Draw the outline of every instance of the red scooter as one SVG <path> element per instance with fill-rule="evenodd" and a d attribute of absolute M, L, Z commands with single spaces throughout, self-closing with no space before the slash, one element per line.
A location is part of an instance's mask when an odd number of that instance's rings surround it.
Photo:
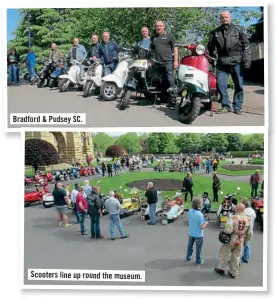
<path fill-rule="evenodd" d="M 34 185 L 36 186 L 36 190 L 34 191 L 25 191 L 24 198 L 24 206 L 26 207 L 33 203 L 37 202 L 41 203 L 43 199 L 43 194 L 48 193 L 47 183 L 46 183 L 42 185 L 43 189 L 44 190 L 39 189 L 39 184 Z"/>
<path fill-rule="evenodd" d="M 209 56 L 206 48 L 202 45 L 197 45 L 194 44 L 190 45 L 176 45 L 179 47 L 183 47 L 189 51 L 189 54 L 184 56 L 181 60 L 178 71 L 178 96 L 181 96 L 181 102 L 178 111 L 180 121 L 184 123 L 192 123 L 198 116 L 200 112 L 201 106 L 203 106 L 210 111 L 210 115 L 213 116 L 213 101 L 217 101 L 218 97 L 216 78 L 215 74 L 210 69 L 210 62 L 215 61 L 215 59 Z"/>
<path fill-rule="evenodd" d="M 263 224 L 264 206 L 264 196 L 262 191 L 261 191 L 259 196 L 253 198 L 252 201 L 252 208 L 255 210 L 256 214 L 256 223 L 257 221 L 260 225 L 262 232 L 263 230 Z"/>

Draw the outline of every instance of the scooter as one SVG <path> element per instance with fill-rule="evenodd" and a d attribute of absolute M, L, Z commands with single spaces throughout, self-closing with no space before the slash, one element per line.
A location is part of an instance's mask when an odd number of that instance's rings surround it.
<path fill-rule="evenodd" d="M 202 45 L 194 45 L 177 45 L 175 46 L 183 47 L 189 51 L 189 55 L 184 56 L 181 60 L 178 72 L 178 91 L 171 91 L 181 97 L 181 101 L 178 110 L 179 120 L 183 123 L 192 123 L 199 115 L 202 103 L 210 111 L 210 115 L 213 116 L 213 102 L 217 101 L 218 97 L 216 77 L 214 73 L 209 70 L 210 62 L 217 60 L 208 55 L 206 48 Z"/>
<path fill-rule="evenodd" d="M 49 88 L 53 88 L 58 86 L 59 78 L 62 75 L 66 73 L 66 66 L 65 62 L 63 62 L 58 65 L 56 65 L 54 71 L 50 74 L 48 86 Z"/>
<path fill-rule="evenodd" d="M 102 78 L 102 85 L 100 91 L 100 95 L 104 100 L 109 101 L 115 100 L 122 92 L 122 90 L 126 81 L 128 74 L 129 63 L 133 60 L 132 55 L 132 50 L 130 49 L 125 48 L 121 48 L 121 50 L 118 54 L 118 64 L 114 72 Z"/>
<path fill-rule="evenodd" d="M 184 201 L 181 197 L 182 193 L 176 193 L 172 201 L 168 199 L 165 200 L 162 207 L 163 209 L 162 224 L 166 225 L 170 222 L 168 221 L 173 221 L 178 218 L 178 217 L 184 213 Z"/>
<path fill-rule="evenodd" d="M 263 225 L 264 205 L 264 198 L 263 191 L 261 191 L 259 196 L 253 198 L 252 201 L 252 207 L 256 213 L 256 222 L 260 224 L 261 229 L 263 232 Z"/>
<path fill-rule="evenodd" d="M 42 187 L 43 187 L 43 190 L 40 189 L 38 184 L 35 185 L 36 189 L 35 191 L 25 191 L 24 198 L 24 206 L 26 207 L 31 205 L 31 204 L 36 202 L 41 203 L 43 200 L 43 195 L 46 193 L 48 193 L 47 184 L 46 182 Z"/>
<path fill-rule="evenodd" d="M 102 83 L 101 78 L 102 78 L 103 70 L 103 66 L 100 59 L 98 59 L 95 61 L 90 60 L 87 62 L 89 65 L 86 75 L 84 79 L 86 82 L 84 86 L 83 91 L 84 92 L 83 97 L 87 98 L 88 97 L 90 96 L 92 91 L 97 87 L 100 87 Z"/>
<path fill-rule="evenodd" d="M 85 85 L 85 79 L 84 81 L 85 73 L 82 74 L 82 67 L 84 60 L 80 62 L 76 60 L 73 60 L 70 62 L 72 65 L 67 73 L 64 74 L 59 77 L 61 79 L 59 83 L 59 86 L 60 92 L 66 92 L 68 89 L 70 85 L 72 85 L 76 86 L 80 89 L 83 90 L 83 86 Z"/>
<path fill-rule="evenodd" d="M 37 81 L 37 87 L 39 88 L 46 87 L 48 85 L 50 77 L 50 74 L 54 71 L 55 67 L 53 63 L 52 64 L 52 60 L 49 60 L 44 62 L 44 66 L 40 73 L 39 77 Z"/>

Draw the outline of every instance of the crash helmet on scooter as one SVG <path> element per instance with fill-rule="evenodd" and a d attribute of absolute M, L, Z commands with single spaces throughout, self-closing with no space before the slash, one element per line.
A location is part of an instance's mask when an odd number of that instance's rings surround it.
<path fill-rule="evenodd" d="M 228 234 L 223 231 L 225 230 L 221 230 L 218 237 L 219 242 L 223 244 L 227 244 L 230 243 L 231 239 L 231 234 Z"/>

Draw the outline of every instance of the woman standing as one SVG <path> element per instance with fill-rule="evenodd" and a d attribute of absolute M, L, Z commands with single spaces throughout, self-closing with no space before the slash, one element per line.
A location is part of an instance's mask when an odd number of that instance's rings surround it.
<path fill-rule="evenodd" d="M 191 200 L 192 202 L 193 198 L 193 189 L 192 191 L 193 185 L 192 176 L 191 172 L 188 172 L 186 177 L 184 179 L 183 183 L 183 187 L 185 190 L 185 203 L 187 200 L 188 193 L 190 194 Z"/>

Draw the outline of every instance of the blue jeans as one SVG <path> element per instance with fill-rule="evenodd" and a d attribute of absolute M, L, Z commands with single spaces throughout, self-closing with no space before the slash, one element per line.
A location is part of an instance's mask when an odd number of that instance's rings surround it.
<path fill-rule="evenodd" d="M 194 241 L 196 244 L 196 264 L 201 264 L 202 260 L 201 258 L 201 254 L 203 242 L 203 237 L 199 237 L 197 238 L 189 236 L 189 240 L 187 248 L 187 251 L 186 260 L 189 261 L 191 260 L 191 257 L 193 253 L 193 251 Z"/>
<path fill-rule="evenodd" d="M 251 249 L 250 242 L 248 242 L 245 246 L 243 252 L 242 258 L 247 262 L 248 262 L 250 258 L 250 254 L 251 250 L 249 249 Z"/>
<path fill-rule="evenodd" d="M 218 89 L 220 96 L 222 104 L 222 108 L 231 109 L 227 88 L 227 80 L 229 75 L 231 75 L 235 88 L 233 99 L 233 109 L 236 110 L 240 110 L 242 106 L 243 102 L 243 68 L 239 63 L 238 65 L 232 66 L 218 66 L 217 69 L 217 79 Z"/>
<path fill-rule="evenodd" d="M 119 215 L 120 214 L 111 214 L 110 216 L 109 214 L 110 226 L 110 234 L 113 239 L 115 237 L 115 233 L 114 226 L 115 224 L 118 229 L 120 233 L 121 237 L 124 237 L 125 235 L 122 225 Z"/>
<path fill-rule="evenodd" d="M 95 238 L 100 238 L 101 234 L 100 229 L 100 216 L 96 215 L 92 216 L 90 216 L 91 222 L 91 236 L 92 238 L 97 237 Z"/>
<path fill-rule="evenodd" d="M 110 63 L 112 64 L 108 64 L 104 66 L 104 76 L 106 76 L 110 74 L 114 71 L 116 66 L 115 63 Z"/>
<path fill-rule="evenodd" d="M 154 224 L 156 223 L 156 203 L 154 204 L 149 204 L 149 215 L 150 219 L 149 223 Z"/>
<path fill-rule="evenodd" d="M 31 80 L 35 75 L 35 66 L 29 65 L 28 66 L 28 70 L 30 77 Z"/>
<path fill-rule="evenodd" d="M 77 210 L 77 206 L 75 202 L 73 210 L 76 216 L 76 220 L 79 224 L 80 222 L 80 215 L 78 211 Z"/>
<path fill-rule="evenodd" d="M 80 226 L 81 232 L 82 233 L 86 232 L 85 226 L 85 222 L 86 216 L 88 214 L 84 213 L 79 213 Z"/>
<path fill-rule="evenodd" d="M 8 68 L 8 84 L 12 83 L 12 82 L 16 83 L 19 82 L 19 67 L 16 65 L 9 65 Z"/>

